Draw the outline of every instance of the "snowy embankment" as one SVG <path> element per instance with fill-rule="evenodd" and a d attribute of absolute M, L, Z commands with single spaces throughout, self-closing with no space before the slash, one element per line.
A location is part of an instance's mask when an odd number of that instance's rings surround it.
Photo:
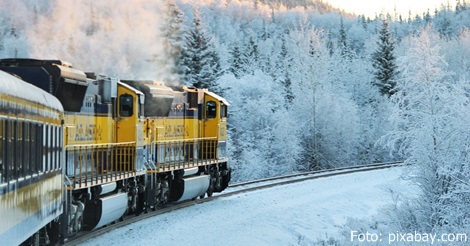
<path fill-rule="evenodd" d="M 348 218 L 368 218 L 377 213 L 381 207 L 392 202 L 392 198 L 388 191 L 392 189 L 405 193 L 413 193 L 412 186 L 400 178 L 403 168 L 397 168 L 355 173 L 313 180 L 221 198 L 211 202 L 196 205 L 135 223 L 110 232 L 87 242 L 81 245 L 217 245 L 288 245 L 309 244 L 330 238 L 344 237 L 341 233 L 341 226 L 346 223 Z"/>

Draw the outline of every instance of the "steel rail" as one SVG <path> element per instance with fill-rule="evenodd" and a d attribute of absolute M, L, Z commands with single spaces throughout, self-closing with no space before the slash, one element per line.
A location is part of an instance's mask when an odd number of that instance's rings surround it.
<path fill-rule="evenodd" d="M 380 166 L 384 166 L 384 168 L 387 166 L 401 165 L 404 162 L 400 162 L 396 161 L 398 162 L 389 162 L 377 163 L 362 165 L 344 167 L 327 169 L 297 173 L 286 175 L 267 178 L 257 180 L 242 182 L 232 184 L 231 183 L 229 187 L 234 187 L 243 186 L 251 184 L 254 184 L 262 182 L 279 180 L 284 179 L 302 176 L 305 176 L 315 174 L 319 174 L 327 172 L 333 172 L 345 170 L 354 170 L 358 169 L 365 168 Z"/>
<path fill-rule="evenodd" d="M 150 210 L 137 216 L 135 215 L 131 215 L 125 216 L 122 220 L 92 231 L 86 231 L 78 233 L 75 237 L 69 238 L 65 243 L 66 246 L 79 244 L 89 240 L 92 238 L 113 230 L 151 217 L 194 205 L 212 201 L 219 198 L 231 196 L 252 191 L 269 188 L 281 185 L 285 185 L 309 180 L 359 172 L 363 172 L 389 168 L 400 166 L 404 162 L 388 162 L 384 163 L 378 163 L 348 167 L 320 170 L 281 176 L 257 180 L 232 184 L 222 193 L 213 196 L 195 200 L 190 200 L 178 203 L 171 203 L 154 211 Z M 233 191 L 229 190 L 235 187 L 241 187 L 241 189 Z M 260 183 L 267 183 L 264 184 L 243 188 L 245 186 L 255 185 Z"/>

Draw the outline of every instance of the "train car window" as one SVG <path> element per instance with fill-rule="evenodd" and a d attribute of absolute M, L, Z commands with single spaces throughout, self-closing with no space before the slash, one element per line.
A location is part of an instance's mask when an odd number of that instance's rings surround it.
<path fill-rule="evenodd" d="M 10 124 L 8 120 L 6 120 L 5 119 L 3 128 L 4 136 L 4 147 L 3 145 L 4 154 L 3 159 L 4 157 L 4 173 L 5 179 L 4 177 L 5 182 L 8 182 L 10 180 L 9 169 L 10 157 L 11 153 L 9 150 L 9 134 L 10 134 L 9 130 L 9 126 Z"/>
<path fill-rule="evenodd" d="M 227 116 L 227 106 L 222 104 L 221 106 L 220 113 L 220 118 L 226 118 Z"/>
<path fill-rule="evenodd" d="M 0 120 L 0 183 L 4 183 L 3 177 L 5 177 L 4 166 L 4 153 L 6 153 L 4 149 L 4 140 L 5 142 L 4 135 L 5 137 L 4 130 L 4 120 Z"/>
<path fill-rule="evenodd" d="M 49 159 L 50 163 L 49 170 L 54 170 L 55 168 L 55 137 L 56 139 L 55 126 L 50 126 L 50 131 L 49 148 Z"/>
<path fill-rule="evenodd" d="M 36 149 L 37 151 L 36 140 L 37 136 L 36 129 L 36 123 L 31 123 L 30 126 L 30 154 L 31 172 L 34 173 L 32 174 L 37 173 L 37 166 L 36 164 L 37 158 Z"/>
<path fill-rule="evenodd" d="M 206 118 L 215 118 L 217 113 L 216 106 L 217 106 L 215 102 L 213 101 L 208 101 L 206 104 Z"/>
<path fill-rule="evenodd" d="M 58 166 L 57 163 L 58 162 L 57 155 L 57 126 L 54 126 L 53 128 L 54 136 L 52 146 L 52 156 L 54 159 L 54 163 L 52 169 L 56 170 Z"/>
<path fill-rule="evenodd" d="M 47 171 L 47 162 L 48 164 L 47 155 L 48 150 L 47 147 L 47 140 L 48 138 L 47 125 L 42 125 L 42 132 L 39 134 L 42 134 L 42 150 L 41 155 L 42 163 L 41 161 L 40 171 L 45 172 Z"/>
<path fill-rule="evenodd" d="M 24 122 L 23 125 L 23 144 L 22 149 L 24 161 L 24 175 L 31 175 L 30 155 L 29 140 L 30 139 L 29 134 L 30 134 L 29 131 L 30 130 L 29 125 L 31 123 L 27 122 Z"/>
<path fill-rule="evenodd" d="M 57 133 L 58 131 L 57 138 L 57 168 L 59 169 L 61 168 L 63 164 L 61 162 L 61 154 L 62 150 L 60 146 L 61 146 L 62 140 L 62 134 L 61 127 L 57 127 Z"/>
<path fill-rule="evenodd" d="M 48 125 L 48 130 L 47 139 L 48 137 L 47 146 L 47 152 L 46 152 L 48 157 L 47 160 L 47 169 L 48 171 L 52 170 L 53 166 L 53 162 L 52 149 L 52 141 L 54 137 L 53 127 L 50 125 Z"/>
<path fill-rule="evenodd" d="M 45 125 L 44 146 L 45 150 L 44 152 L 45 154 L 43 166 L 44 166 L 44 172 L 46 172 L 50 170 L 51 161 L 50 156 L 50 140 L 51 136 L 50 127 L 49 125 Z"/>
<path fill-rule="evenodd" d="M 57 161 L 58 161 L 56 153 L 57 151 L 57 147 L 56 149 L 57 143 L 57 128 L 56 126 L 52 126 L 53 137 L 51 140 L 51 153 L 53 161 L 52 164 L 52 170 L 56 170 L 57 168 Z"/>
<path fill-rule="evenodd" d="M 16 169 L 14 163 L 15 163 L 16 151 L 16 145 L 15 147 L 16 142 L 14 140 L 16 137 L 16 122 L 12 120 L 9 120 L 8 129 L 8 140 L 7 144 L 8 150 L 7 149 L 8 157 L 8 169 L 9 179 L 10 181 L 16 179 Z"/>
<path fill-rule="evenodd" d="M 43 133 L 44 125 L 42 125 L 38 123 L 36 130 L 37 137 L 36 138 L 36 145 L 37 147 L 36 152 L 36 156 L 37 162 L 36 160 L 37 169 L 38 173 L 45 171 L 43 169 L 42 162 L 43 164 L 43 152 L 42 154 L 43 146 Z"/>
<path fill-rule="evenodd" d="M 58 130 L 57 132 L 58 127 L 56 126 L 54 126 L 54 136 L 55 136 L 53 140 L 53 147 L 54 163 L 53 169 L 55 170 L 58 169 L 58 154 L 57 156 L 58 148 L 57 150 L 58 142 Z"/>
<path fill-rule="evenodd" d="M 18 178 L 23 177 L 24 177 L 25 173 L 23 172 L 25 171 L 23 155 L 22 156 L 23 140 L 23 122 L 19 121 L 17 121 L 16 128 L 16 147 L 15 145 L 16 153 L 16 166 Z"/>
<path fill-rule="evenodd" d="M 49 170 L 53 170 L 55 167 L 55 157 L 54 152 L 55 146 L 54 144 L 56 135 L 55 134 L 55 127 L 51 125 L 50 127 L 50 131 L 49 148 L 49 159 L 51 164 L 50 165 Z"/>
<path fill-rule="evenodd" d="M 60 127 L 57 126 L 55 127 L 56 131 L 55 146 L 54 150 L 55 149 L 54 153 L 55 153 L 56 164 L 55 169 L 59 169 L 60 167 L 60 147 L 59 149 L 60 143 L 60 138 L 61 136 Z"/>
<path fill-rule="evenodd" d="M 120 99 L 120 116 L 125 117 L 129 117 L 133 115 L 133 98 L 132 96 L 128 94 L 123 94 L 125 95 L 121 95 L 119 101 Z"/>

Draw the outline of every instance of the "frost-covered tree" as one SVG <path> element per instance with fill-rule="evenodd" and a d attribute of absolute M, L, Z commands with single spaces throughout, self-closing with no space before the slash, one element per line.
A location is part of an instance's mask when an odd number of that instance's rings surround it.
<path fill-rule="evenodd" d="M 331 31 L 328 31 L 326 45 L 328 49 L 330 57 L 331 56 L 332 56 L 334 52 L 334 45 L 332 39 L 332 35 Z"/>
<path fill-rule="evenodd" d="M 229 53 L 231 57 L 229 63 L 230 64 L 228 70 L 231 73 L 237 78 L 240 78 L 244 73 L 245 75 L 245 70 L 243 64 L 242 54 L 239 47 L 238 43 L 233 43 L 232 46 L 231 51 L 230 49 Z"/>
<path fill-rule="evenodd" d="M 202 22 L 200 16 L 199 11 L 195 8 L 194 13 L 193 25 L 183 39 L 186 41 L 182 51 L 182 56 L 180 59 L 182 68 L 184 69 L 183 78 L 183 83 L 200 88 L 212 88 L 216 86 L 217 79 L 221 76 L 222 72 L 219 61 L 218 55 L 212 42 L 210 36 Z"/>
<path fill-rule="evenodd" d="M 453 28 L 451 17 L 454 14 L 447 8 L 448 9 L 444 9 L 440 11 L 436 11 L 434 23 L 435 27 L 441 38 L 448 39 L 452 37 L 453 32 L 452 28 Z"/>
<path fill-rule="evenodd" d="M 166 82 L 181 84 L 181 77 L 183 70 L 180 66 L 181 51 L 183 44 L 183 37 L 185 26 L 184 21 L 184 13 L 179 8 L 174 0 L 168 0 L 166 4 L 166 9 L 164 12 L 161 30 L 163 38 L 162 43 L 162 52 L 160 56 L 160 65 L 164 67 L 160 69 L 165 77 L 161 78 Z"/>
<path fill-rule="evenodd" d="M 374 143 L 389 127 L 389 99 L 381 96 L 372 83 L 373 70 L 371 58 L 378 45 L 373 40 L 383 18 L 388 18 L 387 12 L 375 19 L 353 18 L 333 12 L 324 14 L 316 9 L 267 5 L 265 1 L 259 1 L 255 8 L 252 2 L 243 1 L 169 0 L 169 6 L 150 0 L 131 0 L 131 5 L 117 5 L 111 0 L 84 0 L 71 5 L 65 1 L 54 2 L 25 0 L 11 1 L 3 0 L 0 10 L 0 42 L 4 49 L 0 51 L 1 57 L 43 57 L 70 61 L 78 68 L 124 78 L 159 79 L 166 81 L 179 81 L 184 73 L 191 85 L 198 82 L 223 84 L 224 96 L 233 103 L 229 110 L 231 119 L 229 141 L 233 148 L 230 157 L 239 164 L 244 160 L 243 174 L 262 172 L 261 160 L 282 160 L 295 159 L 298 163 L 320 169 L 329 165 L 350 165 L 387 159 Z M 389 21 L 389 30 L 393 30 L 397 56 L 407 57 L 408 49 L 403 41 L 409 34 L 418 35 L 423 25 L 430 23 L 434 29 L 449 37 L 439 41 L 453 81 L 466 81 L 470 78 L 468 42 L 470 36 L 466 30 L 470 25 L 470 10 L 465 2 L 461 0 L 456 13 L 445 8 L 437 11 L 438 15 L 411 15 L 407 21 Z M 200 27 L 204 26 L 204 41 L 210 40 L 209 50 L 197 50 L 189 37 L 195 26 L 187 28 L 193 21 L 193 15 L 200 19 Z M 273 169 L 267 172 L 241 178 L 268 176 L 299 169 L 281 166 L 274 161 Z M 302 149 L 289 156 L 283 150 L 300 140 Z M 176 71 L 181 68 L 182 49 L 185 45 L 186 70 Z M 263 129 L 258 127 L 258 114 L 266 118 Z M 231 71 L 221 77 L 215 76 L 221 71 Z M 193 14 L 193 8 L 198 8 L 201 14 Z M 15 35 L 11 35 L 11 26 L 16 28 Z M 264 95 L 250 94 L 250 89 Z M 183 29 L 187 40 L 181 40 Z M 284 159 L 277 152 L 289 157 Z M 254 146 L 263 144 L 265 148 Z M 289 95 L 292 90 L 292 102 Z M 113 4 L 113 11 L 108 11 Z"/>
<path fill-rule="evenodd" d="M 283 77 L 282 76 L 282 80 L 280 81 L 282 85 L 284 90 L 284 94 L 285 104 L 286 109 L 289 109 L 295 97 L 295 96 L 292 91 L 292 81 L 290 72 L 287 70 L 286 70 Z"/>
<path fill-rule="evenodd" d="M 470 79 L 470 43 L 470 29 L 466 28 L 459 34 L 458 38 L 445 42 L 442 50 L 445 55 L 445 58 L 449 65 L 449 67 L 452 71 L 451 77 L 452 76 L 454 80 L 466 80 Z"/>
<path fill-rule="evenodd" d="M 397 84 L 398 91 L 391 97 L 394 104 L 394 110 L 391 118 L 396 128 L 382 140 L 405 158 L 405 164 L 409 164 L 412 174 L 412 179 L 421 190 L 421 195 L 412 204 L 410 209 L 406 209 L 400 212 L 404 215 L 400 222 L 401 229 L 406 230 L 433 231 L 437 232 L 451 229 L 463 228 L 469 225 L 467 219 L 470 214 L 468 209 L 470 160 L 468 155 L 470 134 L 467 123 L 469 99 L 466 93 L 468 85 L 462 81 L 456 81 L 450 78 L 447 65 L 440 51 L 439 38 L 429 26 L 416 37 L 411 37 L 405 42 L 407 54 L 399 58 L 400 67 L 403 67 L 401 78 Z"/>
<path fill-rule="evenodd" d="M 343 17 L 340 18 L 340 23 L 338 37 L 339 35 L 337 45 L 341 55 L 341 57 L 346 58 L 350 58 L 351 56 L 351 52 L 350 48 L 348 44 L 348 39 L 344 23 Z"/>
<path fill-rule="evenodd" d="M 243 51 L 244 70 L 251 74 L 254 74 L 254 71 L 260 67 L 260 57 L 258 45 L 257 40 L 256 41 L 254 36 L 250 36 L 244 52 Z"/>
<path fill-rule="evenodd" d="M 28 45 L 24 35 L 25 35 L 24 30 L 18 27 L 14 24 L 6 20 L 3 33 L 0 32 L 0 54 L 2 54 L 6 57 L 12 58 L 27 57 L 27 51 L 26 49 Z"/>
<path fill-rule="evenodd" d="M 228 149 L 229 153 L 237 158 L 232 159 L 231 166 L 235 175 L 233 177 L 235 181 L 251 180 L 291 173 L 299 169 L 297 160 L 300 147 L 300 142 L 297 134 L 297 130 L 294 126 L 296 121 L 289 111 L 279 105 L 282 101 L 281 91 L 276 89 L 276 85 L 270 75 L 258 70 L 253 74 L 248 74 L 238 79 L 231 74 L 224 75 L 220 81 L 222 87 L 227 93 L 227 97 L 231 103 L 230 116 L 228 120 L 231 144 Z M 247 111 L 251 117 L 246 117 Z"/>
<path fill-rule="evenodd" d="M 299 123 L 298 127 L 302 133 L 301 138 L 303 148 L 300 157 L 305 169 L 320 169 L 323 167 L 319 160 L 318 135 L 316 120 L 317 108 L 317 90 L 320 82 L 324 81 L 324 77 L 325 73 L 320 73 L 326 70 L 324 64 L 327 64 L 320 59 L 317 59 L 322 42 L 320 31 L 309 28 L 307 23 L 301 22 L 298 27 L 289 33 L 290 44 L 288 47 L 292 60 L 291 80 L 296 82 L 292 84 L 292 89 L 295 96 L 292 107 Z M 316 49 L 318 53 L 314 54 L 313 49 Z"/>
<path fill-rule="evenodd" d="M 355 146 L 358 135 L 358 117 L 356 105 L 353 100 L 345 85 L 350 80 L 349 69 L 338 71 L 338 64 L 344 61 L 344 65 L 350 62 L 343 59 L 340 53 L 335 54 L 334 58 L 330 57 L 323 34 L 321 30 L 311 29 L 302 23 L 298 28 L 290 32 L 291 45 L 289 49 L 292 59 L 292 88 L 295 96 L 292 108 L 299 123 L 298 127 L 302 133 L 301 137 L 303 149 L 300 158 L 307 169 L 321 169 L 326 167 L 339 166 L 349 162 L 357 156 Z"/>
<path fill-rule="evenodd" d="M 284 35 L 282 39 L 281 49 L 276 58 L 276 60 L 272 75 L 275 81 L 279 83 L 283 91 L 283 95 L 285 103 L 285 108 L 288 109 L 292 106 L 292 103 L 295 97 L 293 93 L 292 88 L 291 70 L 292 66 L 291 63 L 293 59 L 289 55 L 289 53 L 286 44 L 286 38 Z"/>
<path fill-rule="evenodd" d="M 389 22 L 385 20 L 382 21 L 382 25 L 377 42 L 377 47 L 376 51 L 372 55 L 372 60 L 374 79 L 373 84 L 377 86 L 382 94 L 389 96 L 389 97 L 395 93 L 395 89 L 397 72 L 397 68 L 395 56 L 394 51 L 395 47 L 395 43 L 390 32 L 389 27 Z"/>

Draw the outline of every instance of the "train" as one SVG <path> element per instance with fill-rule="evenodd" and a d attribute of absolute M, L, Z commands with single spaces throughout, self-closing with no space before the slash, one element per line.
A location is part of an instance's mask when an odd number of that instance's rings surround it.
<path fill-rule="evenodd" d="M 128 215 L 138 214 L 153 210 L 168 203 L 211 196 L 215 192 L 221 192 L 229 185 L 231 174 L 227 153 L 227 112 L 229 104 L 226 99 L 206 89 L 183 86 L 168 86 L 160 82 L 149 80 L 125 80 L 76 69 L 70 63 L 59 60 L 51 60 L 8 58 L 0 61 L 0 245 L 52 245 L 63 244 L 80 232 L 94 230 L 119 220 Z"/>

